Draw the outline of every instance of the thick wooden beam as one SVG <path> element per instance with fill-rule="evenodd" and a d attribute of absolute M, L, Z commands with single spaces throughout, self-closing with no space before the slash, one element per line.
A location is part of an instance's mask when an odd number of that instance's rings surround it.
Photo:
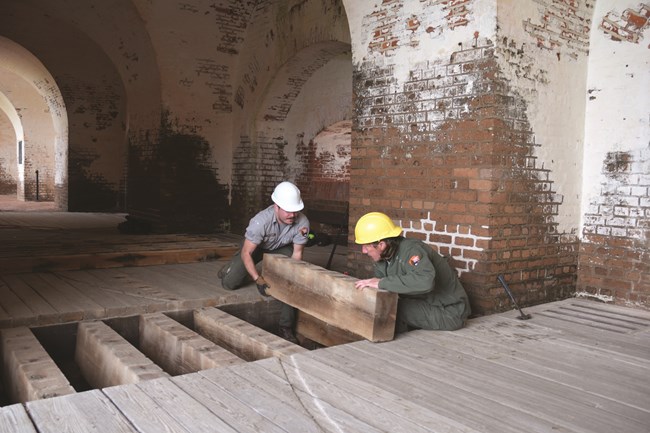
<path fill-rule="evenodd" d="M 307 351 L 302 347 L 281 338 L 216 308 L 208 308 L 194 310 L 194 321 L 196 331 L 209 340 L 234 353 L 238 356 L 248 361 L 254 361 L 271 357 L 277 357 L 288 356 Z"/>
<path fill-rule="evenodd" d="M 373 342 L 393 340 L 397 307 L 397 294 L 385 291 L 368 288 L 361 290 L 355 289 L 354 283 L 357 279 L 302 261 L 279 255 L 265 254 L 263 261 L 263 275 L 270 287 L 267 293 L 285 303 L 293 306 L 326 323 L 351 332 Z"/>
<path fill-rule="evenodd" d="M 142 381 L 170 376 L 115 331 L 103 322 L 99 321 L 79 323 L 76 343 L 75 360 L 87 382 L 95 388 L 100 388 L 117 385 L 136 383 Z"/>
<path fill-rule="evenodd" d="M 23 403 L 29 401 L 75 393 L 74 389 L 56 364 L 29 328 L 25 327 L 0 330 L 0 351 L 2 370 L 2 384 L 11 401 Z"/>
<path fill-rule="evenodd" d="M 246 362 L 234 354 L 210 341 L 197 333 L 172 319 L 162 313 L 152 313 L 145 315 L 141 315 L 139 320 L 140 340 L 140 350 L 149 358 L 166 371 L 173 375 L 185 374 L 207 369 L 228 366 Z"/>
<path fill-rule="evenodd" d="M 324 346 L 329 347 L 361 340 L 364 338 L 347 330 L 336 327 L 314 317 L 302 311 L 298 311 L 296 323 L 296 335 L 305 337 Z"/>

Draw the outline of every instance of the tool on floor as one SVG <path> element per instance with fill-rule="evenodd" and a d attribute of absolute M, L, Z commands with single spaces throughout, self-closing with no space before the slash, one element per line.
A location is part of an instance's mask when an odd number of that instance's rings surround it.
<path fill-rule="evenodd" d="M 511 300 L 514 305 L 518 310 L 520 314 L 521 315 L 516 318 L 522 320 L 527 320 L 531 318 L 531 314 L 525 314 L 522 310 L 518 305 L 512 293 L 504 279 L 503 275 L 499 274 L 497 278 L 502 285 L 509 296 Z"/>

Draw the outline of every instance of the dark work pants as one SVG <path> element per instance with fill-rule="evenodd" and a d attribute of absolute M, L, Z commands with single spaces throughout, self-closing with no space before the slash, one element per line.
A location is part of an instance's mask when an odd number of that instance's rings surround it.
<path fill-rule="evenodd" d="M 252 281 L 247 271 L 241 258 L 241 250 L 233 256 L 230 263 L 225 266 L 226 272 L 221 281 L 224 289 L 229 290 L 235 290 Z M 282 303 L 280 314 L 279 327 L 289 327 L 293 328 L 296 314 L 295 309 L 289 305 Z M 265 253 L 272 254 L 281 254 L 290 257 L 293 253 L 293 245 L 291 244 L 275 250 L 264 250 L 258 247 L 252 255 L 253 260 L 255 264 L 259 263 L 262 259 Z"/>

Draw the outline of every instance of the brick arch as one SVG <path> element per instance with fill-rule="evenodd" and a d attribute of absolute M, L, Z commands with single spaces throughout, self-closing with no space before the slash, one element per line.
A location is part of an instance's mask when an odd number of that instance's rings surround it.
<path fill-rule="evenodd" d="M 297 181 L 305 169 L 304 165 L 307 161 L 300 156 L 304 154 L 306 144 L 325 128 L 335 122 L 351 118 L 352 94 L 352 70 L 349 44 L 335 41 L 315 43 L 300 51 L 279 69 L 263 98 L 255 122 L 255 135 L 248 141 L 243 140 L 234 157 L 234 184 L 243 190 L 233 189 L 233 207 L 247 217 L 266 204 L 273 188 L 279 181 L 287 180 Z M 251 173 L 257 173 L 256 179 L 243 179 Z"/>
<path fill-rule="evenodd" d="M 156 57 L 151 41 L 139 12 L 130 0 L 89 4 L 81 0 L 72 0 L 63 4 L 39 1 L 33 2 L 0 2 L 0 34 L 25 47 L 44 65 L 60 90 L 68 119 L 66 129 L 68 150 L 64 153 L 56 153 L 64 161 L 57 165 L 57 173 L 68 173 L 63 177 L 57 178 L 56 182 L 62 208 L 77 211 L 109 211 L 125 209 L 127 183 L 132 186 L 127 197 L 137 199 L 136 189 L 142 183 L 144 169 L 127 161 L 129 150 L 136 160 L 141 155 L 149 156 L 151 166 L 155 165 L 155 154 L 161 121 L 162 103 L 160 80 Z"/>
<path fill-rule="evenodd" d="M 12 121 L 16 142 L 3 144 L 16 149 L 18 141 L 22 141 L 22 161 L 15 160 L 17 165 L 16 176 L 16 193 L 19 200 L 30 200 L 55 201 L 60 208 L 66 208 L 64 191 L 67 183 L 68 120 L 62 96 L 56 81 L 45 67 L 31 52 L 8 38 L 0 37 L 0 56 L 3 60 L 0 70 L 0 90 L 5 96 L 6 102 L 11 105 L 3 110 L 10 119 L 13 111 L 20 113 L 18 123 Z"/>

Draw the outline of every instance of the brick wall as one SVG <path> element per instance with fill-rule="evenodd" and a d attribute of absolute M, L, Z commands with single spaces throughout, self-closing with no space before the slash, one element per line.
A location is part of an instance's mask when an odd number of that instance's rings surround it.
<path fill-rule="evenodd" d="M 601 196 L 590 205 L 585 217 L 583 240 L 580 250 L 577 289 L 578 295 L 613 302 L 647 308 L 650 303 L 650 254 L 648 249 L 650 236 L 650 150 L 644 149 L 639 151 L 611 152 L 607 154 L 599 181 L 601 185 Z"/>
<path fill-rule="evenodd" d="M 483 46 L 455 52 L 448 63 L 431 63 L 424 67 L 412 69 L 408 81 L 396 90 L 392 68 L 366 64 L 355 71 L 355 109 L 358 114 L 352 145 L 350 202 L 351 226 L 366 212 L 383 211 L 400 223 L 406 236 L 421 239 L 433 245 L 443 254 L 451 255 L 471 299 L 476 314 L 506 309 L 510 304 L 496 277 L 503 273 L 522 304 L 538 303 L 568 296 L 575 287 L 577 243 L 557 233 L 554 218 L 563 199 L 555 193 L 549 171 L 539 167 L 533 154 L 534 137 L 526 118 L 526 106 L 523 100 L 511 95 L 494 59 L 494 47 L 488 43 Z M 351 251 L 350 262 L 358 274 L 368 274 L 372 266 L 358 251 Z"/>

